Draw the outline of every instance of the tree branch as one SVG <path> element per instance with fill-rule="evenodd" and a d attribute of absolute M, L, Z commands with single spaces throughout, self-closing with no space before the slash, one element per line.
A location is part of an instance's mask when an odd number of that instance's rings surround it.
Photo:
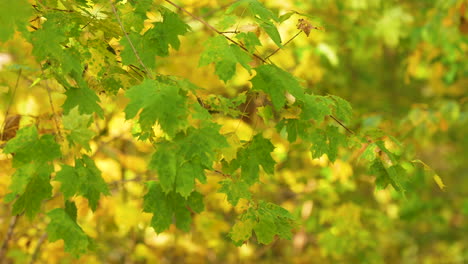
<path fill-rule="evenodd" d="M 30 260 L 29 264 L 34 264 L 37 259 L 39 255 L 40 249 L 42 245 L 47 237 L 47 232 L 44 232 L 39 239 Z"/>
<path fill-rule="evenodd" d="M 7 232 L 3 241 L 2 245 L 0 249 L 0 260 L 4 260 L 5 258 L 6 253 L 8 249 L 8 244 L 11 239 L 12 235 L 13 237 L 13 232 L 18 220 L 19 216 L 20 215 L 15 215 L 11 217 L 10 223 Z"/>
<path fill-rule="evenodd" d="M 166 2 L 187 14 L 207 27 L 218 34 L 223 36 L 229 41 L 236 45 L 248 53 L 252 56 L 258 59 L 264 63 L 268 63 L 263 58 L 256 54 L 255 53 L 251 54 L 243 45 L 229 37 L 225 35 L 220 31 L 215 28 L 207 22 L 201 18 L 198 17 L 184 8 L 176 4 L 169 0 L 165 0 L 165 2 Z"/>
<path fill-rule="evenodd" d="M 115 6 L 112 0 L 109 0 L 112 10 L 124 35 L 129 43 L 137 59 L 141 66 L 145 69 L 146 73 L 149 78 L 153 79 L 152 73 L 149 70 L 143 62 L 140 57 L 136 49 L 126 31 Z"/>

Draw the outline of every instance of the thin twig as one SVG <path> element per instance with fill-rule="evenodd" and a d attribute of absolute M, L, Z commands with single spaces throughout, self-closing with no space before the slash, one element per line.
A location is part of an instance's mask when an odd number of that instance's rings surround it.
<path fill-rule="evenodd" d="M 293 40 L 300 34 L 304 31 L 301 30 L 297 33 L 287 41 L 283 44 L 283 48 L 285 46 Z M 275 54 L 282 49 L 278 47 L 277 49 L 263 59 L 266 61 L 269 58 Z"/>
<path fill-rule="evenodd" d="M 58 135 L 60 140 L 64 139 L 63 138 L 57 117 L 51 94 L 51 90 L 49 85 L 48 84 L 48 80 L 45 80 L 45 85 L 48 95 L 49 102 L 51 107 L 53 118 L 57 132 L 57 136 Z"/>
<path fill-rule="evenodd" d="M 29 264 L 34 264 L 37 259 L 39 255 L 40 249 L 42 245 L 47 237 L 47 232 L 44 232 L 39 239 L 37 243 L 33 253 L 30 260 Z"/>
<path fill-rule="evenodd" d="M 218 34 L 224 36 L 226 39 L 239 47 L 250 54 L 264 63 L 267 63 L 263 58 L 256 54 L 251 54 L 248 50 L 248 49 L 238 42 L 229 37 L 225 35 L 220 31 L 201 18 L 198 17 L 184 8 L 176 4 L 169 0 L 165 0 L 165 1 L 183 12 L 187 14 L 207 27 Z"/>
<path fill-rule="evenodd" d="M 153 79 L 152 73 L 149 70 L 143 62 L 140 57 L 127 32 L 126 31 L 118 13 L 115 6 L 112 1 L 113 0 L 109 0 L 110 4 L 111 4 L 112 10 L 114 14 L 115 15 L 121 29 L 126 38 L 134 53 L 141 66 L 145 69 L 146 73 L 149 78 Z"/>
<path fill-rule="evenodd" d="M 16 91 L 18 87 L 20 78 L 22 73 L 22 69 L 20 68 L 18 72 L 18 74 L 15 86 L 14 87 L 9 101 L 7 107 L 5 114 L 5 117 L 2 125 L 2 129 L 0 133 L 0 139 L 4 138 L 3 137 L 3 134 L 6 123 L 7 118 L 9 114 L 9 111 L 10 109 L 16 93 Z"/>
<path fill-rule="evenodd" d="M 0 249 L 0 260 L 6 259 L 5 258 L 5 256 L 8 249 L 8 244 L 11 239 L 12 235 L 13 237 L 13 232 L 18 220 L 19 216 L 20 215 L 15 215 L 11 217 L 10 223 L 7 232 L 3 241 L 2 246 Z"/>
<path fill-rule="evenodd" d="M 347 127 L 340 121 L 335 117 L 333 115 L 329 115 L 329 117 L 330 117 L 335 121 L 341 126 L 348 132 L 351 134 L 355 134 L 352 130 Z"/>

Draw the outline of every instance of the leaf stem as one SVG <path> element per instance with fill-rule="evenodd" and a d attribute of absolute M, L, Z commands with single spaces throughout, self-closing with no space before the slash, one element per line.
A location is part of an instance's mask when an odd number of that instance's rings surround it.
<path fill-rule="evenodd" d="M 283 48 L 285 46 L 293 40 L 301 33 L 303 32 L 301 29 L 300 31 L 296 33 L 296 34 L 283 44 Z M 277 49 L 270 54 L 264 58 L 264 60 L 268 60 L 268 58 L 269 58 L 275 54 L 282 49 L 278 47 Z"/>
<path fill-rule="evenodd" d="M 342 122 L 332 115 L 329 115 L 329 117 L 330 117 L 335 121 L 341 126 L 348 132 L 349 132 L 349 133 L 354 135 L 355 134 L 352 130 L 345 126 Z"/>
<path fill-rule="evenodd" d="M 146 73 L 149 78 L 153 79 L 153 75 L 152 74 L 143 62 L 140 57 L 127 32 L 126 31 L 114 4 L 112 0 L 109 0 L 112 10 L 116 18 L 121 29 L 133 51 L 137 59 L 141 66 L 145 69 Z"/>

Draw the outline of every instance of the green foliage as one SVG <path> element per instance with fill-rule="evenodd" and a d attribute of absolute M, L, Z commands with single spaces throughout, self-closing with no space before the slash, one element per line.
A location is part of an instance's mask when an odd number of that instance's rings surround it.
<path fill-rule="evenodd" d="M 217 36 L 209 39 L 205 44 L 205 51 L 201 54 L 199 64 L 201 66 L 205 66 L 211 63 L 215 63 L 216 74 L 218 75 L 220 79 L 226 82 L 234 76 L 236 72 L 236 64 L 238 63 L 246 69 L 250 71 L 249 63 L 251 60 L 250 56 L 243 52 L 241 48 L 233 44 L 229 44 L 225 38 L 221 36 Z"/>
<path fill-rule="evenodd" d="M 99 199 L 101 194 L 110 195 L 107 185 L 102 178 L 100 170 L 96 166 L 91 158 L 85 155 L 80 159 L 76 159 L 74 167 L 66 165 L 63 165 L 60 171 L 58 171 L 55 180 L 61 182 L 61 186 L 60 188 L 63 194 L 66 199 L 73 197 L 75 195 L 81 195 L 86 198 L 87 198 L 90 206 L 94 212 L 97 208 Z"/>
<path fill-rule="evenodd" d="M 144 197 L 144 203 L 143 208 L 144 212 L 152 213 L 151 225 L 157 233 L 160 233 L 167 229 L 168 229 L 174 218 L 176 226 L 182 230 L 187 231 L 190 229 L 191 217 L 191 211 L 198 213 L 202 212 L 204 208 L 202 196 L 200 193 L 196 192 L 191 193 L 191 195 L 185 198 L 174 192 L 165 193 L 160 185 L 157 182 L 151 181 L 147 183 L 148 191 Z"/>
<path fill-rule="evenodd" d="M 91 123 L 92 119 L 91 115 L 80 115 L 78 111 L 78 107 L 74 107 L 68 114 L 69 115 L 64 115 L 62 121 L 64 125 L 64 129 L 68 130 L 67 139 L 72 144 L 79 144 L 88 151 L 90 151 L 89 141 L 91 140 L 94 135 L 94 132 L 88 129 Z"/>
<path fill-rule="evenodd" d="M 409 263 L 417 259 L 431 264 L 436 259 L 460 264 L 467 247 L 463 237 L 467 203 L 455 196 L 467 191 L 460 177 L 466 170 L 465 153 L 467 113 L 463 96 L 468 66 L 466 62 L 467 6 L 463 1 L 410 1 L 406 3 L 379 1 L 285 1 L 270 9 L 257 0 L 235 1 L 229 4 L 205 2 L 182 8 L 184 3 L 144 1 L 20 1 L 0 1 L 0 53 L 13 63 L 0 61 L 0 101 L 5 114 L 0 137 L 2 176 L 6 176 L 0 192 L 7 204 L 1 214 L 25 215 L 31 220 L 28 232 L 18 233 L 5 244 L 14 247 L 6 256 L 18 262 L 44 260 L 62 244 L 49 245 L 48 254 L 29 256 L 20 252 L 33 252 L 28 244 L 41 246 L 40 229 L 44 227 L 50 242 L 63 240 L 64 250 L 81 261 L 56 253 L 66 262 L 92 263 L 97 262 L 180 262 L 180 254 L 194 262 L 272 262 L 304 262 L 304 258 L 326 263 Z M 92 237 L 100 244 L 94 249 Z"/>
<path fill-rule="evenodd" d="M 155 80 L 146 79 L 140 84 L 132 87 L 126 91 L 126 96 L 130 99 L 130 103 L 126 106 L 125 110 L 126 118 L 129 119 L 135 117 L 140 110 L 143 109 L 139 115 L 138 121 L 142 129 L 142 138 L 148 138 L 152 131 L 152 128 L 156 121 L 167 134 L 172 137 L 180 130 L 187 126 L 187 116 L 188 112 L 186 100 L 186 96 L 184 96 L 183 91 L 179 86 L 164 82 Z"/>
<path fill-rule="evenodd" d="M 236 206 L 238 203 L 239 199 L 243 198 L 246 199 L 250 200 L 251 198 L 251 194 L 249 190 L 249 184 L 247 184 L 244 180 L 240 179 L 225 179 L 225 180 L 220 181 L 221 187 L 218 191 L 227 195 L 227 199 L 231 205 Z"/>
<path fill-rule="evenodd" d="M 251 80 L 252 84 L 252 90 L 263 91 L 269 95 L 272 101 L 274 107 L 278 110 L 282 108 L 286 103 L 286 92 L 288 92 L 299 100 L 303 100 L 304 98 L 303 89 L 296 78 L 289 73 L 274 65 L 263 65 L 255 68 L 256 73 L 255 77 Z"/>
<path fill-rule="evenodd" d="M 270 153 L 274 150 L 274 147 L 270 141 L 262 136 L 261 134 L 256 134 L 253 138 L 251 142 L 245 147 L 238 151 L 238 159 L 233 162 L 235 167 L 241 167 L 241 177 L 249 186 L 257 182 L 259 178 L 259 166 L 261 166 L 266 173 L 273 174 L 275 162 L 272 158 Z"/>
<path fill-rule="evenodd" d="M 280 238 L 291 239 L 292 235 L 291 230 L 293 226 L 294 217 L 285 209 L 277 205 L 261 201 L 256 209 L 251 208 L 239 217 L 239 219 L 234 226 L 230 234 L 231 238 L 236 244 L 240 245 L 252 235 L 252 231 L 255 232 L 258 242 L 263 244 L 267 244 L 271 243 L 277 234 Z"/>
<path fill-rule="evenodd" d="M 74 219 L 73 220 L 73 215 L 76 215 L 76 207 L 75 211 L 70 213 L 60 208 L 56 208 L 46 214 L 51 220 L 47 227 L 48 240 L 52 242 L 56 241 L 60 239 L 64 240 L 65 246 L 65 251 L 70 253 L 77 257 L 82 254 L 86 253 L 91 245 L 91 240 L 78 225 Z"/>
<path fill-rule="evenodd" d="M 152 159 L 150 163 L 150 168 L 155 170 L 159 176 L 161 186 L 165 193 L 174 191 L 186 198 L 191 194 L 195 186 L 195 179 L 198 179 L 201 183 L 206 183 L 205 169 L 211 169 L 217 153 L 222 148 L 227 146 L 226 139 L 218 133 L 219 128 L 217 125 L 211 124 L 199 129 L 189 128 L 186 133 L 181 133 L 171 142 L 162 142 L 156 145 L 157 150 L 153 155 Z"/>
<path fill-rule="evenodd" d="M 25 31 L 27 24 L 28 19 L 32 12 L 31 8 L 28 4 L 26 0 L 13 1 L 15 2 L 1 1 L 0 4 L 0 24 L 2 24 L 0 31 L 0 41 L 3 42 L 11 38 L 16 30 L 21 31 Z"/>

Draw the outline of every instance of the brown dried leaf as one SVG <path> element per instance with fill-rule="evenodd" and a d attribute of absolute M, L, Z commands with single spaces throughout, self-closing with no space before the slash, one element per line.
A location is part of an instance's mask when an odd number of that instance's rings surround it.
<path fill-rule="evenodd" d="M 1 134 L 1 136 L 0 140 L 8 141 L 10 139 L 16 136 L 16 133 L 19 128 L 20 118 L 21 120 L 21 115 L 9 115 L 11 116 L 7 116 L 5 121 L 5 125 Z"/>
<path fill-rule="evenodd" d="M 316 27 L 312 26 L 310 22 L 306 20 L 301 18 L 302 19 L 298 19 L 297 29 L 302 30 L 308 37 L 310 33 L 310 31 L 314 28 Z"/>

